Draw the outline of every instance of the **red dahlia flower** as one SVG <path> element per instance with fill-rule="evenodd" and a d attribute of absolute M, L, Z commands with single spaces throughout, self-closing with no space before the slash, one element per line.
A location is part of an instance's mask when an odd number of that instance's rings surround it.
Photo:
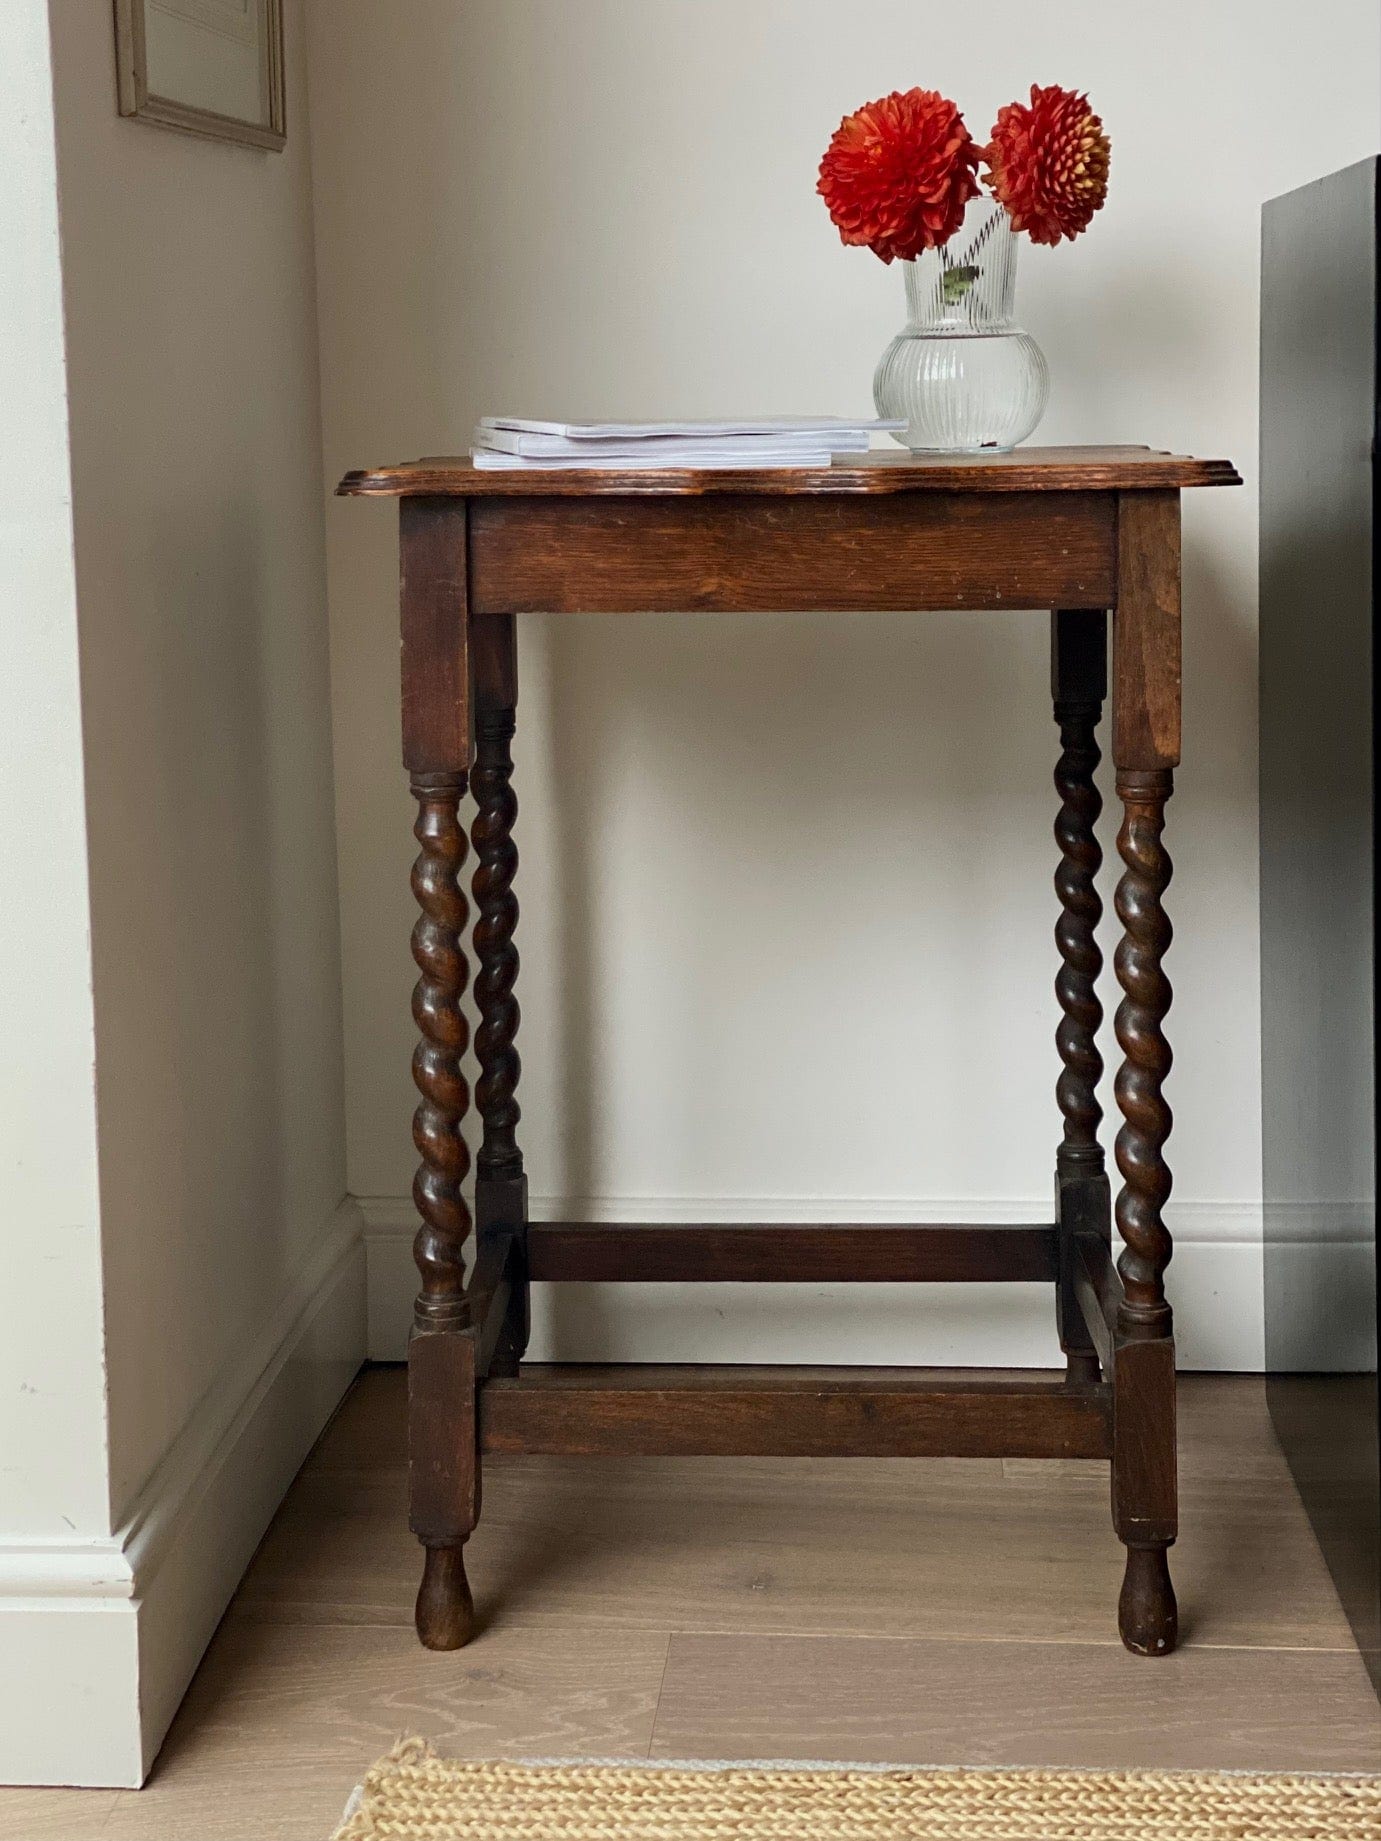
<path fill-rule="evenodd" d="M 1106 198 L 1110 152 L 1110 140 L 1084 95 L 1055 86 L 1042 89 L 1032 85 L 1029 108 L 1017 102 L 1000 109 L 989 146 L 981 151 L 989 169 L 986 175 L 992 194 L 1006 207 L 1016 231 L 1025 230 L 1033 243 L 1053 245 L 1082 233 Z"/>
<path fill-rule="evenodd" d="M 915 88 L 870 102 L 842 121 L 822 159 L 817 187 L 845 244 L 868 246 L 887 264 L 895 258 L 914 259 L 921 251 L 945 243 L 960 226 L 968 200 L 979 193 L 976 170 L 979 152 L 956 106 L 937 92 Z"/>

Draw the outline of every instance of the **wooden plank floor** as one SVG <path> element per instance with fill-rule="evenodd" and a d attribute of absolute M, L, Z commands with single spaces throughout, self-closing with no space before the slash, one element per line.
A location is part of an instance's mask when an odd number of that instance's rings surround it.
<path fill-rule="evenodd" d="M 143 1792 L 0 1791 L 0 1835 L 20 1841 L 324 1841 L 361 1771 L 402 1732 L 422 1731 L 453 1755 L 839 1758 L 888 1762 L 1381 1770 L 1379 1710 L 1268 1422 L 1259 1378 L 1188 1377 L 1182 1391 L 1183 1537 L 1174 1554 L 1186 1647 L 1164 1662 L 1128 1657 L 1114 1634 L 1121 1551 L 1110 1533 L 1106 1465 L 1073 1461 L 490 1458 L 484 1517 L 470 1552 L 482 1635 L 459 1655 L 426 1655 L 410 1632 L 418 1552 L 405 1527 L 402 1371 L 364 1375 L 292 1489 L 207 1657 Z"/>

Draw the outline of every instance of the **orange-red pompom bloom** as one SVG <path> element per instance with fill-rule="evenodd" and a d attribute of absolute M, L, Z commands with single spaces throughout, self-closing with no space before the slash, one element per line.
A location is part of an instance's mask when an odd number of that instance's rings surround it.
<path fill-rule="evenodd" d="M 986 176 L 994 196 L 1006 207 L 1016 231 L 1026 231 L 1033 243 L 1053 245 L 1084 232 L 1107 196 L 1110 140 L 1084 95 L 1055 86 L 1044 88 L 1032 85 L 1030 106 L 1014 103 L 1000 109 L 989 146 L 982 150 L 988 169 Z"/>
<path fill-rule="evenodd" d="M 979 151 L 954 104 L 936 92 L 915 88 L 874 100 L 843 120 L 822 158 L 817 187 L 845 244 L 868 246 L 887 264 L 895 258 L 914 259 L 921 251 L 945 243 L 960 226 L 968 200 L 979 193 L 976 173 Z"/>

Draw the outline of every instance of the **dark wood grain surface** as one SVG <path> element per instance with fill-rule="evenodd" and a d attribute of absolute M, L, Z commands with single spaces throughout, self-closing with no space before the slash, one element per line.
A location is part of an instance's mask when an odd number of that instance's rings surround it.
<path fill-rule="evenodd" d="M 1098 1458 L 1111 1452 L 1111 1388 L 1102 1384 L 1074 1387 L 1061 1376 L 1008 1374 L 997 1380 L 954 1371 L 729 1366 L 533 1366 L 514 1380 L 491 1380 L 480 1396 L 481 1447 L 488 1452 L 597 1455 L 921 1456 Z"/>
<path fill-rule="evenodd" d="M 408 499 L 399 506 L 402 757 L 410 775 L 427 777 L 464 775 L 470 765 L 470 707 L 465 503 Z"/>
<path fill-rule="evenodd" d="M 470 596 L 475 615 L 563 612 L 893 611 L 1109 606 L 1114 598 L 1117 561 L 1117 500 L 1110 492 L 1006 493 L 997 498 L 943 490 L 920 497 L 769 497 L 746 492 L 701 498 L 494 498 L 469 506 Z M 423 503 L 461 507 L 465 501 L 433 499 Z"/>
<path fill-rule="evenodd" d="M 1023 448 L 1006 454 L 917 456 L 898 448 L 841 458 L 827 468 L 659 469 L 595 468 L 482 470 L 466 456 L 441 456 L 347 473 L 336 490 L 343 496 L 437 495 L 470 497 L 667 496 L 731 493 L 781 496 L 932 491 L 1122 491 L 1153 488 L 1172 489 L 1241 483 L 1235 468 L 1226 460 L 1204 460 L 1133 446 Z"/>
<path fill-rule="evenodd" d="M 590 1222 L 533 1222 L 527 1234 L 531 1278 L 546 1281 L 652 1282 L 1039 1282 L 1053 1280 L 1058 1270 L 1054 1225 L 760 1224 L 621 1224 Z"/>

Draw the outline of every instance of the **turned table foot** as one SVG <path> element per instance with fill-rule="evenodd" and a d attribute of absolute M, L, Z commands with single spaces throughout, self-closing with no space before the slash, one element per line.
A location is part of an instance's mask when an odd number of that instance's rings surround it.
<path fill-rule="evenodd" d="M 431 1650 L 445 1651 L 460 1648 L 469 1642 L 474 1632 L 474 1608 L 464 1564 L 462 1546 L 426 1546 L 423 1575 L 416 1600 L 415 1623 L 418 1636 L 423 1646 Z"/>
<path fill-rule="evenodd" d="M 1148 1656 L 1168 1654 L 1176 1647 L 1178 1628 L 1177 1602 L 1170 1576 L 1166 1542 L 1147 1546 L 1127 1546 L 1124 1579 L 1119 1601 L 1119 1630 L 1124 1645 L 1134 1653 Z"/>

